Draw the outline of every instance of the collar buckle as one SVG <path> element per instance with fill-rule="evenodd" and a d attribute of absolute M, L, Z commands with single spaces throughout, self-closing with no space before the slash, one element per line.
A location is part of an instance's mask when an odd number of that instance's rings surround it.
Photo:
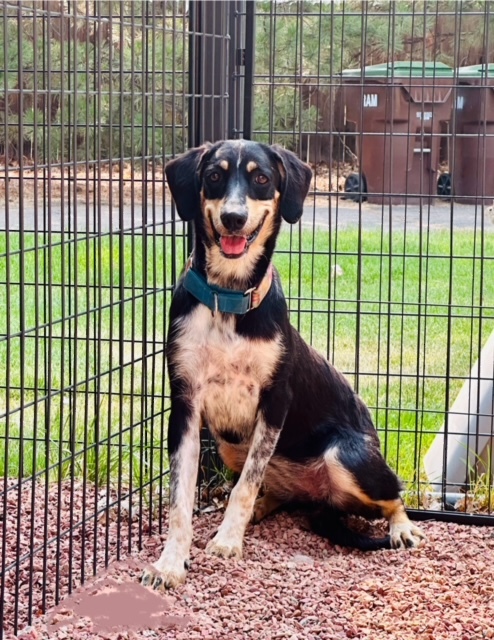
<path fill-rule="evenodd" d="M 248 309 L 249 311 L 259 305 L 256 304 L 256 293 L 255 293 L 257 289 L 256 287 L 251 287 L 251 288 L 245 291 L 244 294 L 245 297 L 248 297 L 249 304 Z"/>

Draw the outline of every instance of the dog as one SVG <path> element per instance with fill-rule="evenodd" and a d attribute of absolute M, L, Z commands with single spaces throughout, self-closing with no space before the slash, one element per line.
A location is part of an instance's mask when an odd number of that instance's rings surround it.
<path fill-rule="evenodd" d="M 170 308 L 167 356 L 171 398 L 168 432 L 170 476 L 169 534 L 160 558 L 142 574 L 142 582 L 157 589 L 174 588 L 186 580 L 192 536 L 192 518 L 200 452 L 200 429 L 207 424 L 225 465 L 239 475 L 230 497 L 222 523 L 206 551 L 222 558 L 241 558 L 244 534 L 250 520 L 258 521 L 279 507 L 293 501 L 324 506 L 317 514 L 315 528 L 337 543 L 364 549 L 419 547 L 425 535 L 408 519 L 400 495 L 400 482 L 381 454 L 379 440 L 367 407 L 340 372 L 306 343 L 290 324 L 280 278 L 271 261 L 282 220 L 292 224 L 300 220 L 313 173 L 295 154 L 280 147 L 242 140 L 209 143 L 189 151 L 166 164 L 165 173 L 179 216 L 194 225 L 193 253 L 175 289 Z M 352 530 L 342 521 L 345 514 L 360 514 L 369 518 L 384 517 L 389 520 L 389 536 L 374 539 Z"/>

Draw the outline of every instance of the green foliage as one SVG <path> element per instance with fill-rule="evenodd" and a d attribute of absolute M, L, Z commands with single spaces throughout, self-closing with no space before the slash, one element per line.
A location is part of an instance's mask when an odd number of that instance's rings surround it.
<path fill-rule="evenodd" d="M 0 101 L 7 102 L 0 110 L 0 124 L 8 117 L 8 132 L 0 126 L 0 144 L 32 138 L 38 159 L 65 162 L 119 157 L 132 158 L 147 155 L 162 156 L 184 148 L 184 114 L 178 106 L 183 100 L 187 63 L 183 32 L 183 16 L 168 18 L 162 15 L 147 18 L 137 3 L 126 2 L 110 4 L 116 13 L 107 32 L 98 21 L 78 20 L 68 13 L 66 29 L 76 31 L 78 37 L 57 38 L 54 27 L 55 17 L 49 22 L 38 12 L 25 11 L 21 23 L 16 12 L 7 12 L 0 34 Z M 39 133 L 33 136 L 32 126 L 34 119 L 29 113 L 29 108 L 37 108 Z M 19 91 L 22 87 L 23 105 L 18 104 Z M 119 12 L 127 16 L 122 24 Z M 153 18 L 153 28 L 149 30 L 149 23 Z M 134 25 L 129 19 L 133 11 Z"/>
<path fill-rule="evenodd" d="M 101 158 L 159 156 L 182 150 L 186 142 L 188 65 L 188 19 L 183 4 L 125 0 L 121 2 L 71 3 L 65 16 L 47 18 L 38 1 L 24 1 L 21 19 L 15 7 L 3 8 L 3 23 L 0 34 L 0 146 L 31 138 L 39 159 L 56 161 L 91 160 Z M 483 50 L 492 40 L 494 13 L 492 3 L 470 0 L 415 1 L 275 2 L 256 2 L 255 74 L 254 128 L 260 140 L 281 142 L 296 149 L 301 132 L 315 131 L 320 114 L 307 95 L 303 85 L 315 86 L 333 98 L 341 69 L 400 59 L 437 60 L 454 66 L 492 58 L 492 52 Z M 34 135 L 29 131 L 28 109 L 37 109 L 37 124 L 44 132 Z M 24 109 L 14 104 L 22 88 Z M 10 131 L 1 126 L 7 112 Z M 60 103 L 52 109 L 53 99 Z"/>

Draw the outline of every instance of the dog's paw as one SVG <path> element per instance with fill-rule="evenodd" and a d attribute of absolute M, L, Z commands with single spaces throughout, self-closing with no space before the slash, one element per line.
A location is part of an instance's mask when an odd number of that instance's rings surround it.
<path fill-rule="evenodd" d="M 216 536 L 206 545 L 206 552 L 212 555 L 223 558 L 227 558 L 242 559 L 242 545 L 238 543 L 231 544 L 221 540 Z"/>
<path fill-rule="evenodd" d="M 272 511 L 268 507 L 266 499 L 266 496 L 256 499 L 251 519 L 251 522 L 255 524 L 258 523 L 266 517 Z"/>
<path fill-rule="evenodd" d="M 423 532 L 411 522 L 407 521 L 390 525 L 390 535 L 391 545 L 393 549 L 415 548 L 421 546 L 426 537 Z"/>
<path fill-rule="evenodd" d="M 186 579 L 188 569 L 190 565 L 188 559 L 182 563 L 178 563 L 171 566 L 161 566 L 159 561 L 144 569 L 141 579 L 142 586 L 150 586 L 155 590 L 162 591 L 166 589 L 173 589 L 184 583 Z"/>
<path fill-rule="evenodd" d="M 254 506 L 253 513 L 251 519 L 252 523 L 256 524 L 279 508 L 282 502 L 271 494 L 268 493 L 263 496 L 256 499 Z"/>

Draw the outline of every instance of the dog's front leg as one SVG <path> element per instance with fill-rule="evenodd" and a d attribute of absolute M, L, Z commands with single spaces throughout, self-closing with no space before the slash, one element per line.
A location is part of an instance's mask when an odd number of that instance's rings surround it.
<path fill-rule="evenodd" d="M 145 585 L 152 585 L 155 589 L 174 588 L 185 581 L 189 560 L 189 553 L 192 540 L 192 517 L 200 451 L 200 428 L 198 415 L 183 400 L 172 400 L 172 408 L 169 421 L 168 440 L 168 447 L 170 459 L 170 497 L 168 538 L 160 558 L 149 568 L 144 571 L 141 582 Z"/>
<path fill-rule="evenodd" d="M 270 425 L 262 415 L 257 422 L 248 454 L 239 479 L 232 491 L 225 514 L 224 519 L 217 533 L 207 546 L 207 552 L 222 557 L 228 557 L 241 558 L 244 533 L 247 525 L 251 518 L 255 501 L 264 476 L 265 470 L 274 451 L 280 432 L 280 428 Z"/>

